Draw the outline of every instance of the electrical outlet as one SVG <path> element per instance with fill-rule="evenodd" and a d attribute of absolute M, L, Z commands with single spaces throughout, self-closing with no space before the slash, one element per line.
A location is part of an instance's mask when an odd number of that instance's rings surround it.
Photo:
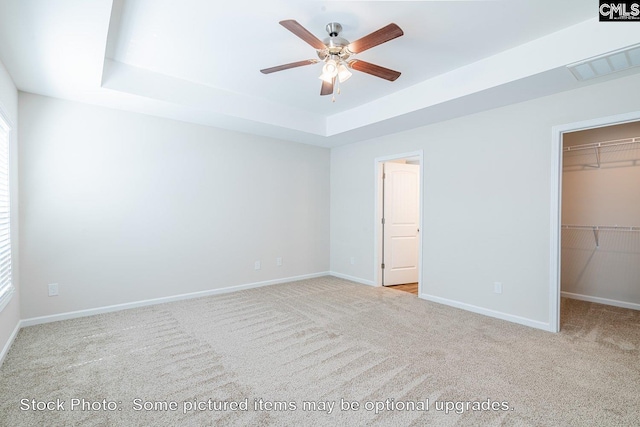
<path fill-rule="evenodd" d="M 282 266 L 283 264 L 283 262 L 282 257 L 277 257 L 276 260 L 276 265 L 278 266 Z"/>
<path fill-rule="evenodd" d="M 498 294 L 502 294 L 502 283 L 500 282 L 494 282 L 494 293 Z"/>
<path fill-rule="evenodd" d="M 254 265 L 254 269 L 256 270 L 260 270 L 261 268 L 261 262 L 259 261 L 255 261 Z"/>
<path fill-rule="evenodd" d="M 48 296 L 57 296 L 59 295 L 58 290 L 58 283 L 51 283 L 53 284 L 48 284 Z"/>

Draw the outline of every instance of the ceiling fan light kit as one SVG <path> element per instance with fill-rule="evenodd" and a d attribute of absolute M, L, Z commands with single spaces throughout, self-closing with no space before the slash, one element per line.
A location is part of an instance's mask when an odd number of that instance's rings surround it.
<path fill-rule="evenodd" d="M 312 59 L 285 64 L 260 70 L 263 74 L 267 74 L 292 68 L 323 62 L 322 72 L 319 77 L 322 81 L 321 96 L 337 93 L 340 93 L 339 83 L 344 83 L 353 75 L 348 69 L 352 69 L 362 72 L 390 81 L 394 81 L 400 76 L 400 72 L 389 69 L 360 60 L 353 59 L 346 61 L 352 56 L 403 35 L 403 31 L 394 23 L 388 25 L 351 43 L 339 35 L 342 30 L 341 24 L 334 22 L 327 24 L 325 28 L 329 36 L 322 41 L 317 38 L 310 32 L 295 20 L 284 20 L 279 23 L 315 49 L 319 60 Z M 335 95 L 331 98 L 335 102 Z"/>
<path fill-rule="evenodd" d="M 343 63 L 338 68 L 338 78 L 341 83 L 344 82 L 349 79 L 352 75 L 352 74 Z"/>
<path fill-rule="evenodd" d="M 338 65 L 336 60 L 332 59 L 329 59 L 325 61 L 325 65 L 323 67 L 322 72 L 323 72 L 321 77 L 327 77 L 322 79 L 326 80 L 326 78 L 327 78 L 331 79 L 337 76 L 338 72 Z"/>

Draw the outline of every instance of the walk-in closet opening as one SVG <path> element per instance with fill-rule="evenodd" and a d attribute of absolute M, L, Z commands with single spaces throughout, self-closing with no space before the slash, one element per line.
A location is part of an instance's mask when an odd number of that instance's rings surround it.
<path fill-rule="evenodd" d="M 564 133 L 562 139 L 562 171 L 560 275 L 562 313 L 568 310 L 577 310 L 592 320 L 598 316 L 604 322 L 614 322 L 627 318 L 637 318 L 638 313 L 628 310 L 640 310 L 640 121 Z M 561 319 L 561 329 L 566 326 Z"/>

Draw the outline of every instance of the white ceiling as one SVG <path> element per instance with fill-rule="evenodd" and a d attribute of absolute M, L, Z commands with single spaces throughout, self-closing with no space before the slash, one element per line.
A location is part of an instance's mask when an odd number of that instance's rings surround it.
<path fill-rule="evenodd" d="M 565 65 L 640 42 L 640 26 L 633 23 L 597 23 L 597 3 L 581 0 L 421 1 L 325 1 L 291 0 L 214 2 L 207 0 L 0 0 L 0 58 L 11 74 L 19 90 L 329 147 L 369 138 L 625 75 L 633 71 L 585 82 L 577 82 Z M 316 57 L 315 50 L 277 23 L 284 19 L 295 19 L 320 39 L 327 37 L 324 27 L 329 22 L 340 22 L 344 28 L 341 36 L 353 41 L 394 21 L 405 31 L 403 36 L 359 54 L 357 58 L 403 72 L 395 83 L 354 71 L 354 76 L 343 84 L 334 104 L 329 97 L 319 97 L 321 63 L 265 75 L 259 69 Z"/>

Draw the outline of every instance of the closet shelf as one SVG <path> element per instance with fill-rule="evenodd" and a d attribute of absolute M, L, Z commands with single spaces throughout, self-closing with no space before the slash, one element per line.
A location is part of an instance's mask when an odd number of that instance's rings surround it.
<path fill-rule="evenodd" d="M 599 246 L 599 231 L 619 231 L 636 232 L 640 232 L 640 226 L 621 226 L 591 225 L 574 225 L 569 224 L 565 225 L 561 225 L 562 229 L 589 230 L 593 232 L 596 244 L 596 248 L 600 247 Z"/>
<path fill-rule="evenodd" d="M 635 164 L 640 158 L 640 137 L 629 138 L 584 144 L 566 147 L 563 148 L 563 155 L 566 161 L 572 157 L 578 158 L 583 160 L 577 165 L 564 165 L 567 166 L 580 166 L 594 168 L 600 168 L 602 163 L 607 161 L 602 156 L 610 155 L 614 153 L 621 154 L 614 161 L 631 161 Z"/>

